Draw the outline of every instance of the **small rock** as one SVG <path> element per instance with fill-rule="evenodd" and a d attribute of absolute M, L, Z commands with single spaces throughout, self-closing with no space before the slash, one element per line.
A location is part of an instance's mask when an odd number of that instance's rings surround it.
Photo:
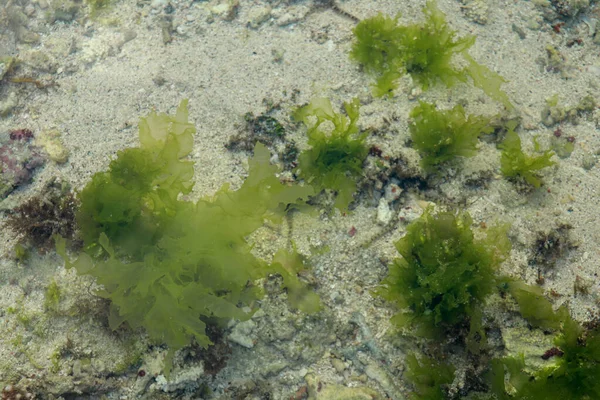
<path fill-rule="evenodd" d="M 419 218 L 422 212 L 416 207 L 407 206 L 399 210 L 399 214 L 398 217 L 401 221 L 406 223 L 410 223 Z"/>
<path fill-rule="evenodd" d="M 95 373 L 100 373 L 104 374 L 108 373 L 108 368 L 106 364 L 106 362 L 99 358 L 93 358 L 91 361 L 91 365 Z"/>
<path fill-rule="evenodd" d="M 242 346 L 248 348 L 254 347 L 254 338 L 253 331 L 257 324 L 252 320 L 246 320 L 248 321 L 239 322 L 232 330 L 229 336 L 229 340 Z"/>
<path fill-rule="evenodd" d="M 48 1 L 46 0 L 36 0 L 32 1 L 32 4 L 37 4 L 40 8 L 44 10 L 48 8 L 49 6 Z"/>
<path fill-rule="evenodd" d="M 201 378 L 205 372 L 202 364 L 183 369 L 172 374 L 168 381 L 163 375 L 159 375 L 156 379 L 155 385 L 161 390 L 168 393 L 170 392 L 181 391 L 187 389 L 194 389 L 199 387 Z"/>
<path fill-rule="evenodd" d="M 54 12 L 52 17 L 53 21 L 60 21 L 64 22 L 69 23 L 73 20 L 79 11 L 81 6 L 80 4 L 70 0 L 52 0 L 52 7 Z"/>
<path fill-rule="evenodd" d="M 38 147 L 32 144 L 30 140 L 33 135 L 30 130 L 24 129 L 12 131 L 9 140 L 0 143 L 0 197 L 4 197 L 17 187 L 30 182 L 36 169 L 44 164 L 45 159 Z"/>
<path fill-rule="evenodd" d="M 391 221 L 393 214 L 385 198 L 382 197 L 379 202 L 379 204 L 377 210 L 377 222 L 382 225 L 386 225 Z"/>
<path fill-rule="evenodd" d="M 156 9 L 164 8 L 167 4 L 167 0 L 152 0 L 150 6 L 151 4 L 151 8 Z"/>
<path fill-rule="evenodd" d="M 239 7 L 239 0 L 226 0 L 221 3 L 211 8 L 210 10 L 212 14 L 220 16 L 223 19 L 227 21 L 232 21 L 235 17 L 237 15 L 237 11 Z"/>
<path fill-rule="evenodd" d="M 381 400 L 385 398 L 374 390 L 366 387 L 347 387 L 335 384 L 329 385 L 323 384 L 323 388 L 318 397 L 319 399 L 328 400 Z"/>
<path fill-rule="evenodd" d="M 403 190 L 399 187 L 399 185 L 393 182 L 386 186 L 384 190 L 385 196 L 385 200 L 389 203 L 393 202 L 399 198 Z"/>
<path fill-rule="evenodd" d="M 79 360 L 75 360 L 72 367 L 73 376 L 77 378 L 83 377 L 82 376 L 82 368 L 81 361 Z"/>
<path fill-rule="evenodd" d="M 288 362 L 280 361 L 278 362 L 269 363 L 263 371 L 261 371 L 261 375 L 266 378 L 274 376 L 278 374 L 283 370 L 289 366 Z"/>
<path fill-rule="evenodd" d="M 344 304 L 345 300 L 344 298 L 339 292 L 335 291 L 331 293 L 330 298 L 334 303 L 335 304 Z"/>
<path fill-rule="evenodd" d="M 28 4 L 25 8 L 24 10 L 26 15 L 29 17 L 31 17 L 35 12 L 35 8 L 32 4 Z"/>
<path fill-rule="evenodd" d="M 586 170 L 590 170 L 594 167 L 597 162 L 597 156 L 593 154 L 587 153 L 583 155 L 582 162 L 582 167 Z"/>
<path fill-rule="evenodd" d="M 384 397 L 375 390 L 363 386 L 355 387 L 347 387 L 331 383 L 326 383 L 319 377 L 311 373 L 305 376 L 305 381 L 307 384 L 308 398 L 312 399 L 331 400 L 382 400 Z M 402 397 L 391 397 L 394 398 L 404 398 Z"/>
<path fill-rule="evenodd" d="M 311 8 L 305 5 L 299 4 L 295 6 L 291 5 L 287 7 L 283 8 L 278 8 L 274 9 L 271 13 L 271 17 L 275 19 L 278 26 L 285 26 L 296 23 L 306 18 L 306 15 L 310 12 Z"/>
<path fill-rule="evenodd" d="M 289 323 L 281 321 L 283 322 L 273 325 L 272 333 L 273 339 L 278 340 L 283 340 L 283 341 L 292 339 L 296 331 L 293 325 Z"/>
<path fill-rule="evenodd" d="M 40 40 L 40 35 L 37 33 L 25 27 L 19 27 L 16 31 L 18 39 L 21 43 L 31 44 L 35 44 L 39 42 Z"/>
<path fill-rule="evenodd" d="M 131 29 L 127 29 L 122 32 L 123 38 L 122 36 L 123 44 L 128 42 L 136 38 L 137 37 L 137 33 L 133 30 Z"/>
<path fill-rule="evenodd" d="M 487 0 L 463 0 L 463 6 L 461 7 L 466 16 L 472 21 L 482 25 L 486 24 L 488 20 L 489 9 L 489 5 Z"/>
<path fill-rule="evenodd" d="M 58 67 L 56 60 L 46 51 L 36 50 L 31 50 L 21 55 L 21 61 L 25 64 L 40 71 L 51 73 L 55 73 Z"/>
<path fill-rule="evenodd" d="M 395 383 L 391 378 L 388 372 L 386 371 L 374 362 L 370 361 L 366 367 L 365 370 L 366 375 L 373 380 L 379 383 L 384 390 L 393 398 L 402 398 L 400 393 Z"/>
<path fill-rule="evenodd" d="M 4 117 L 11 113 L 14 108 L 18 105 L 18 97 L 16 93 L 14 92 L 10 92 L 7 98 L 1 101 L 0 102 L 0 117 Z"/>
<path fill-rule="evenodd" d="M 339 360 L 341 359 L 333 358 L 331 361 L 332 366 L 336 369 L 337 372 L 341 374 L 346 368 L 346 366 L 343 361 Z"/>
<path fill-rule="evenodd" d="M 250 10 L 248 17 L 248 26 L 253 29 L 256 29 L 265 22 L 271 17 L 271 9 L 270 5 L 265 7 L 257 7 Z"/>
<path fill-rule="evenodd" d="M 56 130 L 50 130 L 41 132 L 36 139 L 36 144 L 43 148 L 47 152 L 50 159 L 55 162 L 60 164 L 65 163 L 68 159 L 69 153 L 68 149 L 64 145 L 61 136 L 60 132 Z"/>
<path fill-rule="evenodd" d="M 15 59 L 12 57 L 7 56 L 5 57 L 0 57 L 0 82 L 12 67 L 14 65 Z"/>

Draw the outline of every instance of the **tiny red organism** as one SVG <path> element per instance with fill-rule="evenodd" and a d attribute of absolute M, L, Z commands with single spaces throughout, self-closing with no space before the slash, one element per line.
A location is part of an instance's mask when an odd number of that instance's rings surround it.
<path fill-rule="evenodd" d="M 355 236 L 355 235 L 357 231 L 357 230 L 353 225 L 347 234 L 351 237 Z"/>
<path fill-rule="evenodd" d="M 27 129 L 18 129 L 10 132 L 10 139 L 13 140 L 23 140 L 27 141 L 33 138 L 33 133 L 31 130 Z"/>
<path fill-rule="evenodd" d="M 308 390 L 307 386 L 303 386 L 299 388 L 294 395 L 290 397 L 290 400 L 302 400 L 308 398 Z"/>
<path fill-rule="evenodd" d="M 0 399 L 5 400 L 13 400 L 17 399 L 26 400 L 31 400 L 35 399 L 34 394 L 28 392 L 18 388 L 13 385 L 8 385 L 3 388 L 0 394 Z"/>
<path fill-rule="evenodd" d="M 373 145 L 369 150 L 369 154 L 373 156 L 380 157 L 382 156 L 382 150 L 377 146 Z"/>
<path fill-rule="evenodd" d="M 33 137 L 33 133 L 28 129 L 10 130 L 7 140 L 6 135 L 0 139 L 0 176 L 3 183 L 0 186 L 0 198 L 4 198 L 9 193 L 19 186 L 30 182 L 33 176 L 34 170 L 44 164 L 45 158 L 40 148 L 34 145 L 30 139 Z"/>
<path fill-rule="evenodd" d="M 552 357 L 555 356 L 561 357 L 561 356 L 565 353 L 556 347 L 552 347 L 552 348 L 546 351 L 541 357 L 542 359 L 547 360 Z"/>
<path fill-rule="evenodd" d="M 566 24 L 564 22 L 560 22 L 553 25 L 552 26 L 553 31 L 556 33 L 560 33 L 561 32 L 561 28 Z"/>
<path fill-rule="evenodd" d="M 561 137 L 563 132 L 562 131 L 560 128 L 557 128 L 553 133 L 555 137 L 559 138 Z"/>
<path fill-rule="evenodd" d="M 139 370 L 138 373 L 138 377 L 144 377 L 146 374 L 145 370 Z"/>
<path fill-rule="evenodd" d="M 574 143 L 575 141 L 575 137 L 573 136 L 569 136 L 568 138 L 567 136 L 567 141 L 570 143 Z"/>

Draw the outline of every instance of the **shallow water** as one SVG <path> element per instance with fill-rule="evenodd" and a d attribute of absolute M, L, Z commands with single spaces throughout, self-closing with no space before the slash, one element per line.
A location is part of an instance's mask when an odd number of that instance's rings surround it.
<path fill-rule="evenodd" d="M 5 224 L 15 207 L 44 192 L 52 180 L 80 191 L 95 173 L 106 170 L 118 151 L 139 145 L 137 122 L 152 111 L 173 114 L 182 99 L 189 99 L 189 119 L 197 129 L 190 158 L 194 163 L 194 189 L 184 198 L 192 201 L 215 194 L 225 183 L 239 189 L 247 175 L 249 151 L 227 151 L 228 141 L 249 131 L 247 113 L 275 118 L 285 127 L 285 139 L 272 143 L 271 152 L 284 152 L 286 143 L 295 142 L 300 150 L 308 148 L 305 128 L 291 119 L 294 109 L 318 97 L 329 97 L 336 111 L 356 96 L 361 102 L 359 125 L 372 149 L 356 201 L 347 214 L 331 208 L 323 197 L 313 213 L 292 213 L 279 224 L 268 223 L 248 237 L 254 255 L 268 263 L 279 248 L 295 248 L 308 258 L 311 269 L 303 278 L 321 298 L 323 311 L 309 316 L 291 308 L 279 278 L 271 276 L 256 284 L 265 288 L 266 297 L 250 305 L 258 310 L 248 322 L 229 322 L 216 331 L 210 352 L 190 345 L 177 353 L 170 378 L 164 376 L 165 345 L 152 342 L 143 328 L 111 330 L 108 325 L 109 302 L 97 296 L 95 279 L 64 268 L 64 261 L 51 250 L 41 253 L 32 248 L 27 259 L 16 259 L 15 248 L 23 236 L 3 224 L 0 247 L 0 384 L 40 398 L 216 398 L 221 399 L 384 398 L 403 399 L 415 390 L 405 378 L 405 355 L 418 351 L 436 355 L 430 344 L 397 334 L 389 321 L 396 309 L 372 293 L 387 274 L 389 262 L 398 256 L 394 244 L 428 204 L 464 210 L 471 214 L 474 228 L 509 222 L 512 251 L 498 272 L 541 287 L 554 306 L 566 305 L 575 319 L 584 322 L 597 317 L 598 230 L 598 109 L 562 118 L 557 109 L 549 116 L 547 100 L 557 93 L 559 107 L 572 108 L 588 95 L 595 96 L 600 80 L 599 42 L 593 29 L 599 14 L 596 4 L 577 11 L 573 1 L 545 6 L 526 1 L 443 0 L 437 4 L 459 36 L 474 35 L 478 38 L 470 53 L 474 59 L 507 79 L 502 87 L 517 110 L 511 114 L 470 84 L 438 85 L 424 92 L 405 75 L 392 98 L 373 98 L 370 78 L 349 57 L 356 20 L 382 13 L 390 15 L 401 13 L 400 24 L 422 21 L 423 2 L 229 0 L 197 1 L 115 1 L 95 11 L 90 4 L 67 0 L 0 0 L 0 144 L 12 152 L 0 154 L 4 184 L 10 184 L 0 205 Z M 410 145 L 409 113 L 420 101 L 434 102 L 442 110 L 461 103 L 469 114 L 520 118 L 519 135 L 527 152 L 534 152 L 534 136 L 543 150 L 553 146 L 557 135 L 574 143 L 574 151 L 541 174 L 545 185 L 536 190 L 505 180 L 500 171 L 500 155 L 494 134 L 480 139 L 477 155 L 449 166 L 441 176 L 427 176 L 419 167 L 419 156 Z M 510 302 L 494 296 L 483 311 L 492 357 L 524 353 L 529 366 L 543 366 L 540 356 L 552 345 L 552 336 L 528 327 Z M 450 391 L 460 398 L 469 387 L 474 367 L 462 346 L 450 338 L 441 351 L 458 369 Z M 551 261 L 539 261 L 540 247 L 555 245 L 557 229 L 564 234 Z M 29 129 L 35 137 L 19 147 L 9 133 Z M 59 287 L 59 303 L 48 306 L 48 287 Z M 38 152 L 47 154 L 43 165 L 27 164 Z M 283 182 L 295 181 L 290 170 L 279 176 Z M 379 174 L 376 160 L 389 167 Z M 281 157 L 272 160 L 283 166 Z"/>

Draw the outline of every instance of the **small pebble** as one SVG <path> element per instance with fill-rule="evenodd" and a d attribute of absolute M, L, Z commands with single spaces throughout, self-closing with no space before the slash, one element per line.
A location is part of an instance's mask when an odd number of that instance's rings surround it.
<path fill-rule="evenodd" d="M 333 358 L 331 361 L 332 366 L 333 366 L 338 373 L 342 373 L 346 368 L 344 362 L 336 358 Z"/>
<path fill-rule="evenodd" d="M 392 212 L 385 198 L 381 198 L 377 209 L 377 221 L 379 224 L 386 225 L 391 221 L 392 217 Z"/>
<path fill-rule="evenodd" d="M 167 0 L 152 0 L 151 3 L 151 7 L 154 9 L 162 8 L 166 6 L 167 4 Z"/>
<path fill-rule="evenodd" d="M 31 17 L 35 12 L 35 9 L 33 5 L 32 4 L 28 4 L 25 8 L 24 10 L 26 15 Z"/>
<path fill-rule="evenodd" d="M 393 202 L 399 198 L 403 190 L 400 188 L 398 184 L 392 182 L 386 186 L 384 190 L 385 192 L 385 200 L 389 203 Z"/>

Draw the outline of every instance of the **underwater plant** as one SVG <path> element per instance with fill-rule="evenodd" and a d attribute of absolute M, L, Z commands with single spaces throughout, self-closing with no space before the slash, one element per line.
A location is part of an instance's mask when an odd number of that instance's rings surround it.
<path fill-rule="evenodd" d="M 290 294 L 289 300 L 293 307 L 316 312 L 319 308 L 318 297 L 304 288 L 293 268 L 304 269 L 305 265 L 286 253 L 278 256 L 272 266 L 254 256 L 245 238 L 264 224 L 265 219 L 280 221 L 286 205 L 305 199 L 313 193 L 312 188 L 283 185 L 276 176 L 277 167 L 270 164 L 270 154 L 264 145 L 258 143 L 249 164 L 248 176 L 238 191 L 231 191 L 226 184 L 213 196 L 193 202 L 180 200 L 178 196 L 192 189 L 193 163 L 185 159 L 192 149 L 194 128 L 188 121 L 187 101 L 182 101 L 175 116 L 152 113 L 140 121 L 139 130 L 141 147 L 121 150 L 106 172 L 97 173 L 78 196 L 81 204 L 77 217 L 86 249 L 73 261 L 66 254 L 65 239 L 57 237 L 57 251 L 65 260 L 66 268 L 75 268 L 79 274 L 92 276 L 105 288 L 97 294 L 111 300 L 109 324 L 113 330 L 126 322 L 133 328 L 144 327 L 153 341 L 168 344 L 169 350 L 165 362 L 166 374 L 170 372 L 174 352 L 190 344 L 193 340 L 204 348 L 212 343 L 206 333 L 207 323 L 249 319 L 253 312 L 248 309 L 263 293 L 250 283 L 271 273 L 282 273 Z"/>
<path fill-rule="evenodd" d="M 559 329 L 566 316 L 566 309 L 562 308 L 556 311 L 553 310 L 552 303 L 544 296 L 542 288 L 536 286 L 528 285 L 522 281 L 505 277 L 501 277 L 498 282 L 498 286 L 502 292 L 508 292 L 516 302 L 521 316 L 527 320 L 531 326 L 546 329 Z"/>
<path fill-rule="evenodd" d="M 476 155 L 477 151 L 478 138 L 483 134 L 491 133 L 493 129 L 490 124 L 490 119 L 482 116 L 470 115 L 466 118 L 464 109 L 460 104 L 449 110 L 443 111 L 438 110 L 434 104 L 422 102 L 409 113 L 413 123 L 409 125 L 413 147 L 420 153 L 422 166 L 427 171 L 431 171 L 443 163 L 459 157 L 470 157 Z"/>
<path fill-rule="evenodd" d="M 514 131 L 514 127 L 510 127 L 504 140 L 498 147 L 502 150 L 501 155 L 501 171 L 504 176 L 512 179 L 519 178 L 538 189 L 543 183 L 541 179 L 537 174 L 537 171 L 555 164 L 551 159 L 554 154 L 552 150 L 547 150 L 538 156 L 528 155 L 523 152 L 519 135 Z M 534 140 L 535 146 L 535 150 L 539 152 L 539 145 Z"/>
<path fill-rule="evenodd" d="M 30 183 L 33 179 L 34 174 L 37 169 L 45 164 L 47 157 L 42 149 L 33 142 L 34 135 L 30 129 L 19 129 L 11 131 L 8 137 L 4 136 L 0 137 L 0 200 L 4 199 L 9 194 L 18 187 Z"/>
<path fill-rule="evenodd" d="M 505 81 L 500 75 L 478 63 L 468 54 L 468 49 L 475 44 L 475 36 L 457 37 L 457 32 L 449 28 L 444 15 L 433 0 L 429 0 L 423 9 L 425 21 L 419 24 L 398 25 L 399 15 L 392 18 L 381 14 L 361 21 L 354 29 L 355 40 L 349 57 L 362 65 L 365 71 L 376 78 L 374 92 L 376 96 L 391 95 L 397 87 L 396 81 L 404 74 L 410 74 L 414 81 L 425 90 L 439 82 L 449 87 L 459 82 L 466 82 L 470 79 L 475 86 L 483 90 L 488 96 L 509 108 L 513 108 L 506 94 L 500 88 Z M 462 69 L 453 65 L 453 58 L 459 54 L 468 65 Z"/>
<path fill-rule="evenodd" d="M 600 330 L 600 326 L 596 323 L 586 329 L 571 318 L 567 312 L 562 312 L 564 318 L 560 334 L 554 340 L 555 347 L 547 351 L 542 357 L 546 361 L 546 365 L 531 373 L 526 372 L 524 358 L 522 357 L 493 360 L 490 377 L 492 391 L 498 400 L 590 400 L 600 398 Z"/>
<path fill-rule="evenodd" d="M 231 137 L 225 147 L 230 150 L 235 151 L 246 151 L 251 152 L 254 148 L 258 141 L 268 147 L 272 146 L 275 142 L 282 141 L 285 136 L 285 129 L 278 120 L 264 113 L 257 116 L 248 111 L 244 116 L 245 125 L 242 132 Z"/>
<path fill-rule="evenodd" d="M 140 120 L 139 132 L 141 147 L 122 150 L 117 154 L 117 158 L 110 163 L 108 171 L 97 173 L 78 195 L 81 204 L 76 217 L 87 252 L 95 255 L 95 251 L 103 252 L 99 243 L 100 238 L 103 233 L 117 251 L 132 256 L 138 256 L 155 247 L 164 230 L 164 226 L 173 215 L 183 204 L 177 200 L 179 194 L 189 194 L 193 185 L 193 163 L 184 158 L 192 151 L 193 137 L 196 131 L 193 125 L 187 122 L 187 102 L 183 101 L 174 117 L 153 113 Z"/>
<path fill-rule="evenodd" d="M 307 126 L 308 143 L 312 148 L 299 153 L 297 174 L 314 188 L 316 194 L 324 190 L 333 190 L 336 194 L 334 206 L 343 211 L 347 210 L 357 188 L 357 180 L 362 175 L 363 165 L 369 151 L 365 142 L 367 133 L 360 133 L 357 124 L 359 116 L 359 102 L 356 98 L 351 102 L 343 103 L 347 116 L 334 111 L 330 101 L 325 98 L 320 98 L 297 110 L 293 115 L 294 119 L 301 121 Z"/>
<path fill-rule="evenodd" d="M 114 2 L 113 0 L 85 0 L 85 2 L 89 7 L 89 14 L 91 18 L 94 18 L 98 16 L 100 12 L 107 10 Z"/>
<path fill-rule="evenodd" d="M 466 345 L 475 350 L 485 339 L 481 321 L 482 306 L 488 295 L 492 293 L 496 284 L 496 269 L 509 253 L 511 247 L 506 234 L 507 226 L 499 226 L 486 229 L 487 237 L 483 239 L 475 239 L 471 226 L 472 220 L 467 212 L 440 212 L 434 213 L 432 208 L 427 208 L 420 218 L 408 225 L 405 236 L 394 244 L 401 257 L 393 261 L 389 268 L 389 275 L 382 281 L 383 286 L 375 292 L 401 309 L 391 320 L 398 327 L 408 327 L 413 329 L 416 335 L 432 338 L 443 337 L 447 332 L 465 324 L 470 325 Z"/>
<path fill-rule="evenodd" d="M 413 354 L 409 354 L 406 359 L 407 369 L 406 375 L 408 379 L 413 385 L 415 390 L 411 398 L 415 399 L 432 400 L 443 400 L 448 399 L 443 388 L 453 382 L 455 370 L 453 366 L 428 357 L 422 356 L 420 360 Z"/>
<path fill-rule="evenodd" d="M 46 184 L 40 194 L 32 197 L 10 211 L 7 220 L 6 225 L 21 236 L 19 246 L 23 249 L 30 246 L 44 253 L 54 248 L 53 235 L 58 234 L 70 240 L 75 239 L 76 224 L 75 215 L 78 203 L 72 191 L 66 183 L 53 180 Z"/>

